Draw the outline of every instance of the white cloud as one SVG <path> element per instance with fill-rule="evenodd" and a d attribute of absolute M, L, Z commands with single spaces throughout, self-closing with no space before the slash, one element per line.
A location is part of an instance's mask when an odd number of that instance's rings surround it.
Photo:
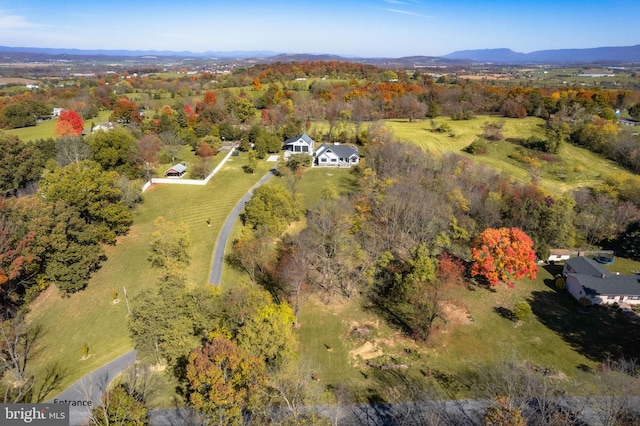
<path fill-rule="evenodd" d="M 29 28 L 40 27 L 44 25 L 42 25 L 30 22 L 23 16 L 15 15 L 4 15 L 0 14 L 0 29 L 12 29 Z"/>
<path fill-rule="evenodd" d="M 433 19 L 434 17 L 435 16 L 426 15 L 415 12 L 414 12 L 403 10 L 388 8 L 382 8 L 382 10 L 395 13 L 419 17 Z"/>

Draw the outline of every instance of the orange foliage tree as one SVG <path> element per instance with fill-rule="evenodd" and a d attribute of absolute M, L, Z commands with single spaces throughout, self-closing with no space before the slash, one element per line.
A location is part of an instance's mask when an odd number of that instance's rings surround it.
<path fill-rule="evenodd" d="M 485 277 L 491 286 L 497 285 L 500 281 L 504 282 L 510 287 L 515 286 L 509 277 L 520 279 L 526 277 L 536 279 L 537 269 L 535 261 L 535 253 L 533 249 L 533 242 L 529 236 L 518 228 L 501 228 L 497 229 L 487 228 L 473 241 L 472 256 L 474 262 L 471 268 L 471 275 Z"/>
<path fill-rule="evenodd" d="M 61 111 L 57 122 L 55 128 L 55 134 L 58 136 L 74 136 L 82 134 L 84 126 L 83 120 L 77 112 L 64 110 Z"/>
<path fill-rule="evenodd" d="M 261 406 L 261 396 L 264 392 L 267 381 L 265 366 L 262 360 L 254 356 L 249 355 L 240 349 L 234 341 L 221 337 L 216 337 L 202 347 L 191 352 L 186 369 L 186 377 L 188 381 L 187 390 L 188 399 L 194 408 L 203 414 L 211 416 L 220 420 L 220 424 L 240 424 L 243 411 L 251 411 Z"/>

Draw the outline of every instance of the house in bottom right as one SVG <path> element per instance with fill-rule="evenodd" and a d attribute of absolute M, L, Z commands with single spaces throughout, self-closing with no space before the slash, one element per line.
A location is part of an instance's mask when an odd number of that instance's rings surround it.
<path fill-rule="evenodd" d="M 611 304 L 615 303 L 640 304 L 640 276 L 634 275 L 624 275 L 612 274 L 597 262 L 587 257 L 579 256 L 565 261 L 562 275 L 565 279 L 566 287 L 570 294 L 577 300 L 585 298 L 594 304 Z"/>

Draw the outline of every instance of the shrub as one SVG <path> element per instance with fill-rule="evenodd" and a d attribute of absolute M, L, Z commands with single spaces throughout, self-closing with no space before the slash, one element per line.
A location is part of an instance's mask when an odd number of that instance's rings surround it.
<path fill-rule="evenodd" d="M 481 139 L 476 139 L 469 145 L 463 149 L 464 151 L 473 155 L 479 155 L 486 154 L 488 150 L 488 146 L 486 141 Z"/>
<path fill-rule="evenodd" d="M 483 424 L 487 426 L 525 426 L 526 423 L 522 415 L 521 411 L 516 408 L 511 407 L 507 398 L 499 398 L 496 402 L 488 407 L 483 417 Z"/>
<path fill-rule="evenodd" d="M 566 286 L 565 279 L 561 277 L 558 277 L 555 282 L 556 288 L 560 289 L 564 289 Z"/>
<path fill-rule="evenodd" d="M 531 306 L 527 303 L 528 302 L 522 301 L 516 304 L 513 310 L 513 313 L 516 318 L 521 321 L 525 321 L 527 319 L 531 316 L 532 312 Z"/>

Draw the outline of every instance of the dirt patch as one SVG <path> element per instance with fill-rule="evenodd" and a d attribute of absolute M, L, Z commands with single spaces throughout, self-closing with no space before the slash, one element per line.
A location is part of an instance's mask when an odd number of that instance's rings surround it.
<path fill-rule="evenodd" d="M 448 323 L 455 324 L 470 324 L 474 322 L 474 321 L 466 307 L 457 306 L 449 302 L 445 302 L 441 307 L 444 317 Z"/>
<path fill-rule="evenodd" d="M 359 357 L 365 360 L 376 358 L 382 355 L 384 353 L 371 342 L 365 342 L 364 344 L 353 350 L 349 352 L 351 356 L 355 358 Z"/>

